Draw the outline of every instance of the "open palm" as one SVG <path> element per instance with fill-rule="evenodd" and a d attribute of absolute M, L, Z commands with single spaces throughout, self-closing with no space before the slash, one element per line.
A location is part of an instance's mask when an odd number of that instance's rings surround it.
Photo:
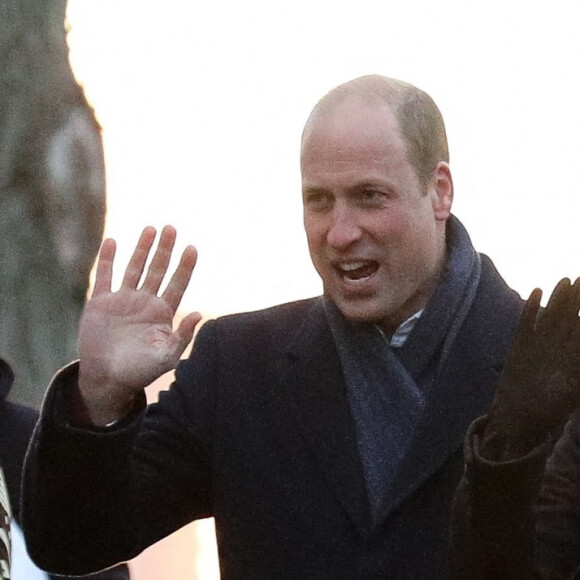
<path fill-rule="evenodd" d="M 79 384 L 82 395 L 92 419 L 99 423 L 116 419 L 128 406 L 136 394 L 164 373 L 174 368 L 192 336 L 201 315 L 194 313 L 184 318 L 177 329 L 173 331 L 173 318 L 189 281 L 196 261 L 196 250 L 190 246 L 186 248 L 176 269 L 164 292 L 158 297 L 159 289 L 167 271 L 176 236 L 175 230 L 168 226 L 161 233 L 158 246 L 140 287 L 139 286 L 155 236 L 154 228 L 145 228 L 128 265 L 120 289 L 115 292 L 110 291 L 115 249 L 114 240 L 104 241 L 100 254 L 93 296 L 86 305 L 79 328 L 79 355 L 80 359 Z"/>

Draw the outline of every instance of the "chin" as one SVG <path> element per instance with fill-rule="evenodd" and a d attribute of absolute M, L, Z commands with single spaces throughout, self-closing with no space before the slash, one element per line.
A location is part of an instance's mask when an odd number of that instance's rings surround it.
<path fill-rule="evenodd" d="M 379 308 L 375 305 L 369 304 L 357 304 L 352 301 L 346 300 L 336 300 L 332 298 L 344 317 L 353 322 L 360 322 L 373 324 L 382 322 L 386 317 L 384 310 Z"/>

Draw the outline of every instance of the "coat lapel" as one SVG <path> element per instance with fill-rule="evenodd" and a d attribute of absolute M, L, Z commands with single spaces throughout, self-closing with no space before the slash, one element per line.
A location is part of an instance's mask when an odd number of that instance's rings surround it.
<path fill-rule="evenodd" d="M 358 528 L 363 533 L 370 528 L 370 514 L 365 482 L 357 446 L 355 431 L 348 404 L 346 386 L 336 348 L 325 317 L 321 300 L 316 300 L 305 318 L 304 323 L 290 344 L 287 353 L 288 367 L 284 369 L 281 379 L 284 393 L 302 432 L 313 453 L 330 488 Z"/>
<path fill-rule="evenodd" d="M 465 359 L 465 366 L 448 365 L 451 370 L 432 386 L 433 390 L 423 418 L 413 437 L 408 453 L 403 461 L 381 513 L 382 520 L 417 489 L 446 462 L 450 455 L 458 451 L 462 446 L 465 434 L 471 422 L 485 412 L 491 401 L 495 384 L 500 372 L 492 367 L 475 367 Z"/>
<path fill-rule="evenodd" d="M 509 349 L 523 303 L 517 294 L 507 288 L 497 273 L 486 263 L 478 296 L 456 339 L 448 360 L 432 386 L 424 416 L 413 437 L 408 453 L 403 462 L 381 513 L 381 520 L 386 517 L 444 464 L 451 455 L 461 449 L 466 431 L 473 420 L 485 412 L 490 405 L 506 354 Z"/>

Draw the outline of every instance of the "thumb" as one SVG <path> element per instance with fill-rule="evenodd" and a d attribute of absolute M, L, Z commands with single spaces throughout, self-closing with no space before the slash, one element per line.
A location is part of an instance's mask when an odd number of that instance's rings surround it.
<path fill-rule="evenodd" d="M 177 340 L 175 354 L 179 358 L 183 352 L 191 341 L 196 327 L 201 319 L 201 314 L 197 312 L 193 312 L 183 318 L 174 334 Z"/>

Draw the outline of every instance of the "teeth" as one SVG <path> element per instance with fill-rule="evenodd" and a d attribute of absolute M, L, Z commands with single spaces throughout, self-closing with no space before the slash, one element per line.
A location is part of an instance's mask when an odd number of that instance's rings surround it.
<path fill-rule="evenodd" d="M 353 263 L 341 264 L 339 267 L 343 270 L 349 272 L 364 267 L 366 264 L 366 262 L 351 262 Z"/>

